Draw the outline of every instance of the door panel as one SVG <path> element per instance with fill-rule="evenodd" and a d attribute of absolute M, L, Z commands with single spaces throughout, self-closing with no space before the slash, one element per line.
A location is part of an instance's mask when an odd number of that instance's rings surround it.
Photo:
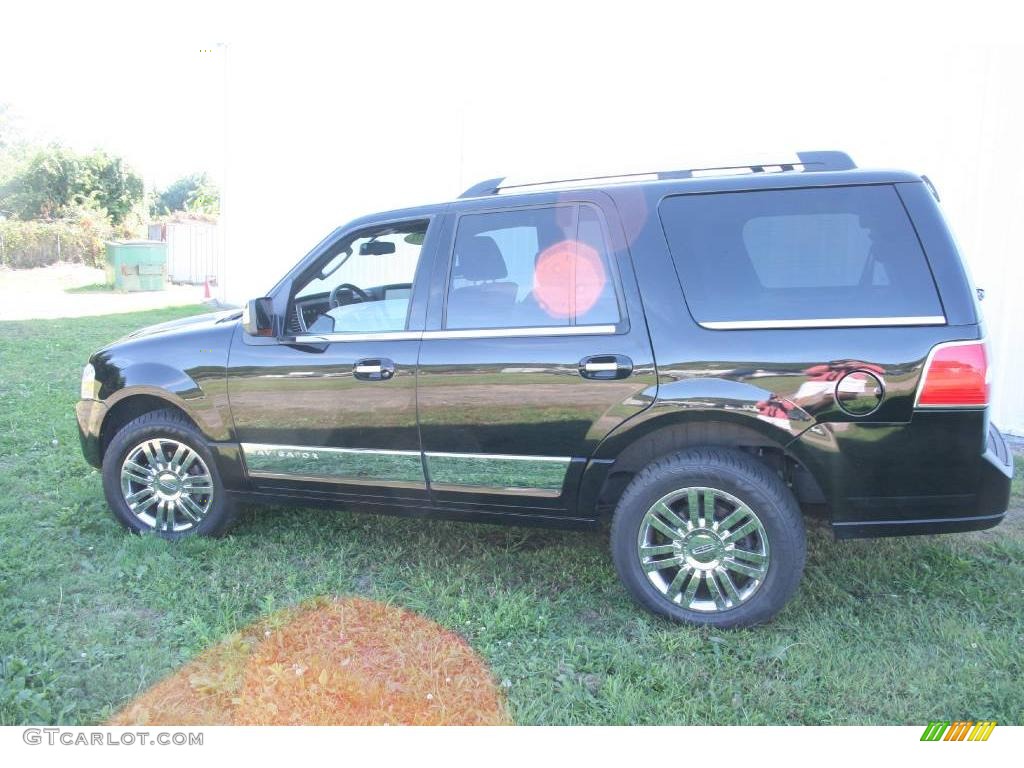
<path fill-rule="evenodd" d="M 304 482 L 324 485 L 320 491 L 362 493 L 376 486 L 386 495 L 426 497 L 416 422 L 415 369 L 419 342 L 415 340 L 337 341 L 324 347 L 235 344 L 232 349 L 228 386 L 237 439 L 241 442 L 249 474 L 258 485 Z M 394 372 L 388 379 L 368 380 L 357 378 L 356 365 L 370 358 L 386 357 L 393 362 Z"/>
<path fill-rule="evenodd" d="M 526 208 L 518 221 L 516 209 L 504 208 L 488 221 L 485 200 L 464 205 L 438 255 L 428 319 L 420 351 L 417 392 L 421 439 L 433 503 L 442 506 L 502 506 L 571 513 L 581 473 L 600 440 L 624 420 L 650 406 L 656 390 L 655 368 L 631 267 L 622 237 L 604 223 L 608 216 L 601 199 L 556 199 Z M 602 241 L 590 250 L 603 253 L 604 267 L 580 261 L 594 257 L 580 245 L 583 216 L 562 210 L 585 205 L 591 220 L 599 223 Z M 600 278 L 581 288 L 581 282 L 541 284 L 545 276 L 583 273 Z M 471 299 L 450 316 L 457 327 L 446 327 L 445 315 L 467 293 Z M 584 314 L 598 322 L 574 322 Z M 480 237 L 494 241 L 480 245 Z"/>
<path fill-rule="evenodd" d="M 406 222 L 366 224 L 349 232 L 344 232 L 283 290 L 288 292 L 287 334 L 279 339 L 254 339 L 240 329 L 233 344 L 228 369 L 228 388 L 236 437 L 241 446 L 249 478 L 259 490 L 293 490 L 327 496 L 356 496 L 425 502 L 428 498 L 417 423 L 416 370 L 432 257 L 440 228 L 427 217 Z M 423 243 L 418 254 L 409 250 Z"/>
<path fill-rule="evenodd" d="M 421 344 L 418 395 L 422 441 L 435 502 L 514 504 L 561 508 L 569 504 L 585 462 L 601 439 L 617 425 L 649 404 L 645 391 L 655 384 L 654 371 L 644 346 L 629 334 L 601 336 L 563 336 L 554 338 L 458 339 L 432 338 L 428 333 Z M 581 377 L 579 363 L 584 357 L 605 352 L 622 354 L 646 362 L 623 380 L 594 380 Z"/>

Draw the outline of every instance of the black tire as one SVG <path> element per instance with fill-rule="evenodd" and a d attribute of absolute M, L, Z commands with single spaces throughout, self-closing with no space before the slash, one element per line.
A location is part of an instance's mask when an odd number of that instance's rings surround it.
<path fill-rule="evenodd" d="M 153 533 L 166 539 L 177 539 L 193 536 L 222 536 L 236 520 L 236 504 L 227 496 L 213 456 L 203 436 L 190 421 L 179 412 L 167 408 L 146 413 L 131 421 L 115 434 L 103 457 L 102 474 L 105 496 L 116 519 L 127 529 L 136 533 Z M 122 466 L 129 452 L 133 452 L 140 444 L 153 439 L 173 440 L 188 447 L 202 460 L 192 465 L 192 472 L 209 475 L 212 488 L 205 513 L 196 524 L 177 511 L 183 525 L 192 526 L 184 530 L 159 529 L 148 524 L 131 510 L 122 489 Z M 205 502 L 207 496 L 196 496 Z"/>
<path fill-rule="evenodd" d="M 751 626 L 769 621 L 783 608 L 798 587 L 804 567 L 806 551 L 804 523 L 796 499 L 777 473 L 763 463 L 738 449 L 718 448 L 698 448 L 681 451 L 653 462 L 636 475 L 624 492 L 616 508 L 611 527 L 611 551 L 618 575 L 635 600 L 652 612 L 679 622 L 725 628 Z M 751 510 L 762 526 L 753 536 L 766 538 L 767 573 L 755 583 L 742 574 L 737 577 L 751 589 L 748 597 L 725 609 L 693 610 L 680 604 L 687 598 L 679 593 L 679 602 L 668 598 L 645 571 L 640 550 L 642 525 L 650 536 L 647 514 L 654 505 L 677 491 L 690 488 L 713 489 L 726 492 L 716 504 L 731 496 Z M 685 543 L 673 543 L 666 535 L 657 546 L 663 549 L 674 546 L 675 550 L 647 558 L 648 562 L 667 555 L 683 563 L 688 553 Z M 688 572 L 704 574 L 704 585 L 696 588 L 711 596 L 708 581 L 720 579 L 717 569 L 710 567 L 717 575 L 708 578 L 707 572 L 688 567 Z M 651 569 L 660 574 L 679 574 L 668 565 L 668 570 Z M 685 573 L 678 583 L 690 583 Z M 713 553 L 705 556 L 711 559 L 719 556 Z M 701 604 L 713 604 L 713 597 Z M 659 576 L 664 584 L 668 576 Z"/>

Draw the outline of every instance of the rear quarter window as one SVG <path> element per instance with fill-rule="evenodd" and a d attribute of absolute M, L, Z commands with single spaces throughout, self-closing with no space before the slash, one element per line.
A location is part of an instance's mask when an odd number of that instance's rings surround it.
<path fill-rule="evenodd" d="M 878 185 L 680 195 L 666 198 L 660 205 L 661 219 L 689 308 L 696 321 L 708 327 L 870 324 L 943 324 L 942 306 L 927 261 L 899 196 L 891 185 Z"/>

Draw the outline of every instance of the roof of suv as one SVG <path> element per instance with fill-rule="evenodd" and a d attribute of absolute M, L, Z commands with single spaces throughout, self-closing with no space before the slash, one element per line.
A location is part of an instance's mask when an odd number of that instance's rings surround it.
<path fill-rule="evenodd" d="M 914 182 L 931 184 L 925 177 L 903 170 L 858 168 L 847 153 L 839 151 L 796 152 L 791 158 L 774 162 L 764 162 L 616 175 L 540 181 L 522 181 L 511 178 L 494 178 L 477 183 L 468 189 L 453 202 L 488 199 L 506 203 L 534 194 L 581 190 L 656 189 L 663 195 L 687 192 L 722 192 L 773 188 Z M 371 224 L 381 221 L 431 216 L 450 203 L 440 203 L 380 212 L 358 218 L 346 226 Z"/>
<path fill-rule="evenodd" d="M 786 186 L 825 186 L 856 183 L 920 182 L 923 178 L 907 171 L 858 169 L 848 154 L 840 151 L 797 152 L 794 157 L 774 162 L 761 162 L 733 165 L 697 167 L 670 171 L 660 171 L 542 181 L 495 178 L 477 183 L 460 195 L 459 200 L 498 196 L 505 198 L 535 193 L 567 190 L 620 188 L 624 186 L 656 186 L 667 191 L 676 189 L 690 191 L 721 191 Z"/>

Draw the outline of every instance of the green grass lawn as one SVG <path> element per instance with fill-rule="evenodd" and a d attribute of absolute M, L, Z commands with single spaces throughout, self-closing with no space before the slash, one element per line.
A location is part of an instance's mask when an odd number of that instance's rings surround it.
<path fill-rule="evenodd" d="M 356 594 L 409 607 L 463 634 L 506 684 L 511 713 L 518 723 L 834 724 L 924 723 L 931 719 L 992 719 L 1024 724 L 1024 535 L 1019 459 L 1012 520 L 991 531 L 942 537 L 836 542 L 821 524 L 811 524 L 807 571 L 798 595 L 773 624 L 755 630 L 726 632 L 674 626 L 641 612 L 619 586 L 608 555 L 606 532 L 562 532 L 404 519 L 343 512 L 274 508 L 248 512 L 229 539 L 173 543 L 125 534 L 105 509 L 99 474 L 81 459 L 73 410 L 82 366 L 93 349 L 139 326 L 195 312 L 192 308 L 85 319 L 0 324 L 0 723 L 96 723 L 217 640 L 272 610 L 319 595 Z"/>
<path fill-rule="evenodd" d="M 65 292 L 74 294 L 85 293 L 112 293 L 117 290 L 114 285 L 106 283 L 95 283 L 82 286 L 78 286 L 65 289 Z"/>

